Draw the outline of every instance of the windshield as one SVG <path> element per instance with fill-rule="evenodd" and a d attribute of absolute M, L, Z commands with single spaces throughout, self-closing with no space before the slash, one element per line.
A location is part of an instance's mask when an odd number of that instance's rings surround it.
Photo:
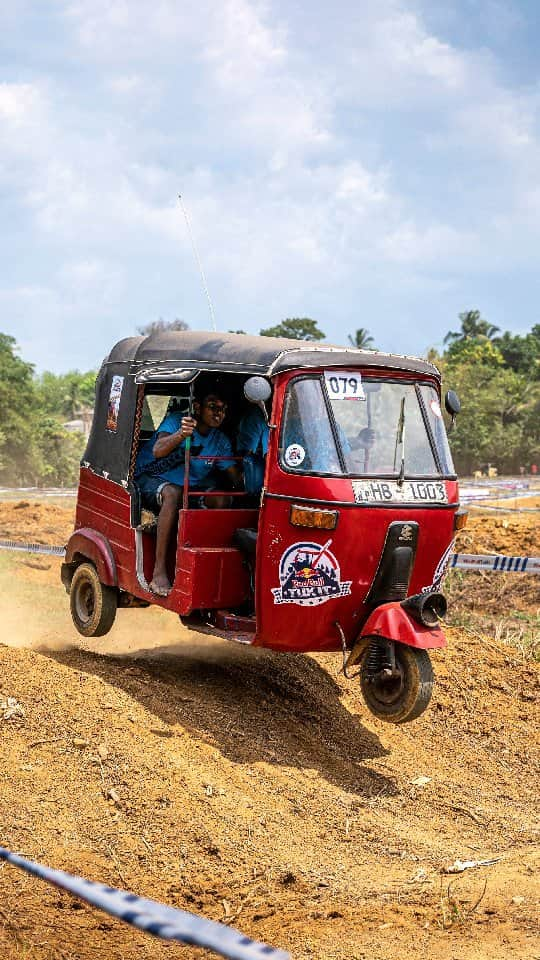
<path fill-rule="evenodd" d="M 433 477 L 453 474 L 454 470 L 436 391 L 431 385 L 379 380 L 364 380 L 353 398 L 346 393 L 336 399 L 332 396 L 321 377 L 297 379 L 290 384 L 287 392 L 281 441 L 281 462 L 288 471 L 352 476 Z"/>

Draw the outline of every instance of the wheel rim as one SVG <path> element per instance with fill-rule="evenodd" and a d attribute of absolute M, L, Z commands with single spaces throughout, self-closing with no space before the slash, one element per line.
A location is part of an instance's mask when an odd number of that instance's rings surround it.
<path fill-rule="evenodd" d="M 387 706 L 391 706 L 400 700 L 404 689 L 404 674 L 402 666 L 396 656 L 396 670 L 399 671 L 398 676 L 369 678 L 367 679 L 374 698 L 382 705 Z"/>
<path fill-rule="evenodd" d="M 95 600 L 93 586 L 87 581 L 80 584 L 75 597 L 75 607 L 77 615 L 81 622 L 87 624 L 91 619 L 95 609 Z"/>

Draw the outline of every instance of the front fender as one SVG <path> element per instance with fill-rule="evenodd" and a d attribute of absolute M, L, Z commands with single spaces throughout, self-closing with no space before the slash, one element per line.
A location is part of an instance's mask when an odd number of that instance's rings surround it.
<path fill-rule="evenodd" d="M 66 547 L 65 564 L 76 563 L 87 560 L 93 563 L 97 570 L 99 579 L 105 585 L 116 587 L 118 583 L 116 565 L 110 544 L 104 536 L 91 528 L 79 528 L 70 538 Z"/>
<path fill-rule="evenodd" d="M 427 627 L 412 618 L 399 602 L 390 602 L 376 607 L 368 617 L 364 624 L 358 637 L 358 641 L 371 636 L 380 636 L 413 647 L 422 649 L 441 648 L 446 646 L 446 639 L 439 626 Z"/>

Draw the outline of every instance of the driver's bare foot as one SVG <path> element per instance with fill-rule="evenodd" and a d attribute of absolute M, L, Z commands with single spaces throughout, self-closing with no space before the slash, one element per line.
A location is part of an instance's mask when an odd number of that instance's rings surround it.
<path fill-rule="evenodd" d="M 168 580 L 165 576 L 154 576 L 149 586 L 151 592 L 160 597 L 167 597 L 172 588 Z"/>

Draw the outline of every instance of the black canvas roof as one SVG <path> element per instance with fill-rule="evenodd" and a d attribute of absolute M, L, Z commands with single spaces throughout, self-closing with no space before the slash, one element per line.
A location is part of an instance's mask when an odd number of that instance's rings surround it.
<path fill-rule="evenodd" d="M 170 364 L 177 368 L 229 372 L 270 376 L 289 369 L 337 366 L 387 368 L 441 377 L 435 365 L 421 359 L 384 353 L 283 338 L 199 331 L 169 331 L 145 337 L 132 337 L 119 341 L 112 350 L 104 363 L 129 365 L 129 372 L 135 375 L 144 368 L 157 367 L 164 371 Z"/>

